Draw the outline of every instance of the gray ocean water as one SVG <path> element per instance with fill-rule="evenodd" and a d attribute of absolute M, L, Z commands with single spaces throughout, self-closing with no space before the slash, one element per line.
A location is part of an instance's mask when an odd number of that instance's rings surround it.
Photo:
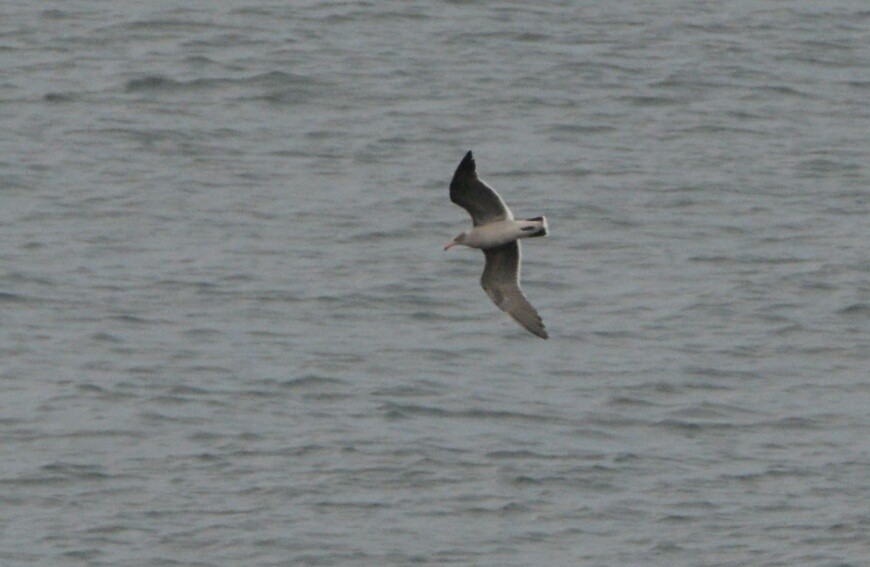
<path fill-rule="evenodd" d="M 864 0 L 768 2 L 478 2 L 452 1 L 146 2 L 4 2 L 0 25 L 0 564 L 53 566 L 308 565 L 860 566 L 870 562 L 870 209 L 870 9 Z M 521 217 L 547 215 L 551 236 L 524 244 L 524 289 L 547 323 L 549 342 L 528 334 L 492 305 L 478 284 L 484 258 L 475 250 L 442 251 L 443 244 L 470 225 L 466 212 L 449 202 L 447 188 L 457 162 L 471 149 L 481 174 Z"/>

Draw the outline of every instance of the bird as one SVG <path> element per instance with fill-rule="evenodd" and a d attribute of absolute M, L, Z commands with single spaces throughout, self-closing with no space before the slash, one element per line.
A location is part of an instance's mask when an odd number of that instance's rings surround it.
<path fill-rule="evenodd" d="M 498 194 L 478 177 L 473 153 L 469 150 L 456 169 L 449 188 L 450 200 L 467 211 L 471 216 L 473 228 L 458 235 L 444 247 L 445 251 L 457 245 L 481 249 L 485 257 L 485 266 L 480 280 L 481 286 L 494 303 L 528 331 L 543 339 L 548 339 L 548 334 L 540 316 L 520 289 L 521 249 L 519 238 L 542 237 L 548 234 L 547 218 L 542 216 L 521 220 L 515 220 L 511 211 Z"/>

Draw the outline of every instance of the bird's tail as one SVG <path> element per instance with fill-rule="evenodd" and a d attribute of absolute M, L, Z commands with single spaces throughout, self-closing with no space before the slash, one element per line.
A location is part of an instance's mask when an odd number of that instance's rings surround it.
<path fill-rule="evenodd" d="M 548 233 L 548 227 L 546 217 L 541 216 L 523 220 L 525 224 L 522 228 L 526 237 L 537 237 L 546 236 Z"/>

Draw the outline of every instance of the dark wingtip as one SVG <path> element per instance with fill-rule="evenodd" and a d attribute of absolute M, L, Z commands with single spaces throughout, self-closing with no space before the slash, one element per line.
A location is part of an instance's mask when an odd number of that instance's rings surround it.
<path fill-rule="evenodd" d="M 548 333 L 542 321 L 539 318 L 540 328 L 534 329 L 527 327 L 527 329 L 533 334 L 542 339 L 547 340 L 549 337 Z"/>
<path fill-rule="evenodd" d="M 475 162 L 471 151 L 469 150 L 465 155 L 458 167 L 458 169 L 462 169 L 469 168 L 473 171 L 475 170 Z"/>
<path fill-rule="evenodd" d="M 457 201 L 453 197 L 453 192 L 458 189 L 458 184 L 464 179 L 470 177 L 476 177 L 476 173 L 475 162 L 471 151 L 468 151 L 457 167 L 450 185 L 451 199 L 455 202 Z"/>

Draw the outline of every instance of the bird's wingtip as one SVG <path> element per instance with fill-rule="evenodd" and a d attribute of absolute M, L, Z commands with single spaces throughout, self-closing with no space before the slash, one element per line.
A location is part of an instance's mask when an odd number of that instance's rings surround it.
<path fill-rule="evenodd" d="M 459 167 L 462 168 L 471 166 L 472 171 L 475 167 L 475 163 L 473 155 L 471 150 L 469 150 L 464 157 L 460 163 Z"/>
<path fill-rule="evenodd" d="M 450 187 L 451 189 L 451 194 L 457 188 L 457 184 L 466 179 L 476 177 L 476 165 L 471 151 L 468 151 L 457 167 Z"/>
<path fill-rule="evenodd" d="M 523 324 L 523 326 L 533 334 L 545 340 L 549 338 L 549 335 L 546 329 L 542 320 L 538 316 L 537 324 L 533 324 L 527 325 Z"/>

